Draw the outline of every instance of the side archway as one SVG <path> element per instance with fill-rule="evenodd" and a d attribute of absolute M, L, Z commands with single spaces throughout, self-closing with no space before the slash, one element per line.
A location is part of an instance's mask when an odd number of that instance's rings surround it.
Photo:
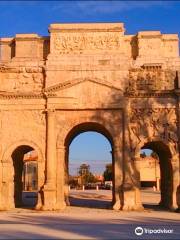
<path fill-rule="evenodd" d="M 36 162 L 36 179 L 33 179 L 33 181 L 36 181 L 36 189 L 38 193 L 42 182 L 38 180 L 41 178 L 42 180 L 42 174 L 43 176 L 42 169 L 42 164 L 44 164 L 42 151 L 41 150 L 34 142 L 26 140 L 22 140 L 14 143 L 9 146 L 4 153 L 2 157 L 2 200 L 1 198 L 2 204 L 2 209 L 8 209 L 16 207 L 21 207 L 23 206 L 22 201 L 22 195 L 23 187 L 22 175 L 25 170 L 24 166 L 25 164 L 25 157 L 27 153 L 31 153 L 33 150 L 36 154 L 36 158 L 33 159 L 34 163 Z M 37 204 L 39 200 L 39 195 L 38 197 Z"/>
<path fill-rule="evenodd" d="M 159 161 L 160 171 L 160 195 L 161 193 L 159 205 L 163 207 L 168 208 L 170 209 L 174 207 L 174 202 L 176 201 L 172 198 L 174 198 L 174 193 L 173 195 L 174 190 L 174 186 L 173 181 L 174 181 L 173 174 L 173 168 L 172 161 L 173 157 L 169 147 L 168 144 L 167 144 L 162 141 L 149 141 L 145 143 L 144 143 L 141 149 L 149 149 L 156 153 L 158 157 Z M 141 159 L 139 163 L 139 165 L 142 160 L 143 162 L 143 159 Z"/>

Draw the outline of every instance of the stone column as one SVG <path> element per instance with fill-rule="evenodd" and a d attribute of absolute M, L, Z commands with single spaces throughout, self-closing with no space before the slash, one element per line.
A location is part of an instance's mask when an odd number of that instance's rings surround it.
<path fill-rule="evenodd" d="M 180 211 L 180 141 L 178 142 L 179 156 L 179 165 L 178 163 L 179 171 L 179 186 L 177 188 L 177 194 L 176 192 L 177 196 L 177 203 L 179 213 Z M 180 132 L 180 93 L 179 91 L 178 102 L 178 138 L 179 140 Z M 178 76 L 179 81 L 180 83 L 180 72 Z M 179 87 L 180 89 L 180 86 Z"/>
<path fill-rule="evenodd" d="M 122 195 L 122 189 L 123 171 L 122 151 L 122 146 L 116 141 L 114 141 L 113 153 L 114 169 L 114 175 L 113 192 L 113 209 L 116 210 L 120 210 L 122 207 L 123 196 Z"/>
<path fill-rule="evenodd" d="M 2 170 L 3 165 L 2 164 L 2 160 L 0 160 L 0 209 L 1 211 L 2 203 L 2 194 L 3 196 L 2 187 L 2 183 L 3 181 L 2 176 L 3 168 Z"/>
<path fill-rule="evenodd" d="M 141 161 L 142 161 L 140 157 L 135 157 L 134 160 L 134 169 L 135 167 L 134 171 L 135 185 L 135 209 L 143 209 L 142 201 L 141 196 L 141 184 L 140 173 L 140 169 Z"/>
<path fill-rule="evenodd" d="M 172 210 L 174 210 L 178 208 L 179 210 L 180 208 L 180 204 L 178 207 L 178 202 L 180 199 L 180 192 L 178 192 L 179 186 L 180 186 L 179 181 L 180 181 L 179 174 L 179 164 L 178 160 L 180 159 L 173 159 L 172 157 L 171 161 L 172 167 L 172 171 L 173 176 L 172 178 L 173 182 L 172 201 L 172 207 L 171 205 Z"/>
<path fill-rule="evenodd" d="M 160 191 L 160 178 L 158 177 L 156 177 L 156 190 L 159 191 Z"/>
<path fill-rule="evenodd" d="M 69 195 L 69 173 L 68 169 L 69 163 L 69 147 L 65 147 L 65 151 L 64 166 L 64 185 L 65 201 L 67 206 L 70 206 Z"/>
<path fill-rule="evenodd" d="M 54 187 L 55 177 L 55 170 L 56 158 L 55 160 L 56 154 L 56 143 L 55 126 L 55 111 L 53 110 L 48 110 L 47 115 L 47 150 L 46 148 L 47 156 L 47 165 L 46 184 L 47 185 L 52 188 Z"/>
<path fill-rule="evenodd" d="M 129 99 L 126 99 L 126 103 L 124 109 L 123 119 L 124 139 L 124 154 L 123 156 L 124 160 L 124 164 L 123 171 L 124 169 L 123 189 L 123 210 L 139 210 L 143 208 L 141 203 L 140 190 L 140 178 L 136 164 L 136 160 L 138 160 L 131 154 L 136 154 L 131 152 L 130 137 L 129 127 L 130 121 L 129 117 L 131 110 L 131 104 Z"/>
<path fill-rule="evenodd" d="M 177 185 L 176 188 L 176 195 L 174 191 L 173 196 L 173 202 L 175 198 L 175 194 L 176 196 L 176 202 L 178 209 L 179 213 L 180 212 L 180 140 L 178 142 L 179 157 L 178 155 L 179 161 L 177 159 L 176 162 L 177 160 L 176 166 L 177 164 L 176 169 L 176 174 L 173 174 L 173 184 L 175 188 L 175 185 Z M 177 118 L 178 136 L 180 136 L 180 73 L 178 70 L 178 89 L 175 90 L 175 92 L 177 96 Z M 174 163 L 173 163 L 174 165 L 176 164 Z M 177 181 L 177 179 L 178 177 L 178 179 Z M 179 182 L 176 182 L 178 181 L 179 181 Z M 178 138 L 179 140 L 179 137 Z M 175 178 L 176 177 L 176 180 Z"/>
<path fill-rule="evenodd" d="M 55 205 L 56 207 L 56 143 L 55 124 L 55 110 L 51 109 L 47 110 L 47 132 L 46 151 L 46 180 L 43 191 L 44 191 L 44 202 L 43 209 L 48 210 L 52 210 L 56 208 Z"/>
<path fill-rule="evenodd" d="M 62 146 L 58 146 L 57 153 L 57 209 L 64 209 L 66 207 L 65 198 L 65 163 L 66 147 Z"/>

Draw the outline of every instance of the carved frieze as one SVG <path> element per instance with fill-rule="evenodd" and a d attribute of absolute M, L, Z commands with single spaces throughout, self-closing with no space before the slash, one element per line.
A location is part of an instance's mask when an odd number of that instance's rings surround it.
<path fill-rule="evenodd" d="M 140 142 L 144 142 L 150 141 L 155 139 L 159 139 L 165 142 L 168 142 L 172 154 L 176 155 L 178 151 L 177 149 L 178 145 L 177 126 L 177 121 L 176 110 L 173 108 L 158 108 L 148 109 L 142 108 L 144 109 L 132 109 L 129 113 L 129 131 L 131 150 L 134 151 Z"/>
<path fill-rule="evenodd" d="M 44 78 L 43 69 L 39 67 L 22 67 L 18 68 L 2 67 L 1 65 L 0 72 L 1 77 L 0 80 L 0 91 L 3 92 L 39 92 L 42 90 Z"/>
<path fill-rule="evenodd" d="M 59 53 L 60 54 L 76 53 L 80 53 L 85 50 L 116 50 L 120 48 L 121 44 L 121 40 L 120 36 L 116 33 L 95 34 L 91 33 L 92 34 L 88 34 L 78 33 L 80 34 L 74 33 L 70 33 L 72 34 L 56 34 L 54 37 L 54 51 Z"/>
<path fill-rule="evenodd" d="M 132 92 L 136 93 L 139 91 L 151 91 L 170 90 L 174 89 L 174 82 L 176 75 L 175 71 L 163 70 L 160 68 L 141 68 L 139 69 L 131 69 L 129 72 L 129 82 L 126 90 L 130 93 Z"/>
<path fill-rule="evenodd" d="M 0 67 L 0 72 L 5 73 L 25 73 L 23 72 L 30 73 L 42 73 L 44 71 L 43 67 L 34 67 L 30 66 L 28 67 L 14 67 L 8 66 L 1 64 Z"/>

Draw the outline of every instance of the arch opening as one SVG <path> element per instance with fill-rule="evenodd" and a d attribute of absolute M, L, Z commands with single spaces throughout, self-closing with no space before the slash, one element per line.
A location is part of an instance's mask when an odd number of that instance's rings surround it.
<path fill-rule="evenodd" d="M 173 174 L 171 160 L 172 156 L 170 150 L 168 146 L 162 142 L 158 141 L 150 142 L 145 144 L 141 149 L 140 160 L 140 167 L 139 165 L 140 173 L 141 188 L 142 198 L 142 202 L 145 207 L 152 207 L 159 206 L 165 208 L 171 208 L 172 204 L 173 188 Z"/>
<path fill-rule="evenodd" d="M 38 155 L 36 151 L 31 146 L 25 145 L 21 145 L 16 148 L 12 153 L 11 157 L 13 162 L 14 174 L 13 184 L 14 186 L 14 203 L 15 207 L 34 207 L 37 203 L 38 178 L 37 173 L 37 163 Z"/>
<path fill-rule="evenodd" d="M 114 165 L 112 153 L 113 147 L 112 149 L 113 144 L 112 139 L 110 135 L 106 129 L 102 126 L 98 124 L 88 124 L 79 125 L 73 128 L 67 136 L 65 141 L 66 149 L 66 190 L 65 197 L 67 205 L 70 205 L 86 207 L 103 208 L 110 208 L 113 201 L 114 172 Z"/>

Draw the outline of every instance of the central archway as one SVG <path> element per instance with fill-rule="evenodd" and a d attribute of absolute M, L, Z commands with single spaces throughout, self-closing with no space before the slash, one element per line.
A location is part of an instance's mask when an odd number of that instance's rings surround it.
<path fill-rule="evenodd" d="M 105 127 L 100 124 L 96 123 L 88 122 L 89 123 L 84 123 L 77 125 L 73 128 L 71 130 L 66 137 L 65 142 L 66 151 L 65 158 L 65 194 L 66 204 L 70 206 L 69 189 L 69 160 L 70 146 L 75 138 L 80 136 L 83 133 L 95 133 L 99 135 L 102 139 L 107 140 L 109 145 L 110 145 L 110 152 L 108 148 L 108 150 L 111 155 L 112 178 L 112 180 L 108 182 L 111 184 L 110 189 L 109 189 L 112 194 L 112 198 L 110 197 L 112 200 L 112 205 L 114 202 L 114 175 L 114 167 L 113 146 L 113 140 L 111 135 L 107 130 Z M 98 204 L 97 205 L 92 202 L 94 201 L 89 201 L 89 206 L 92 207 L 98 207 L 102 208 L 105 206 L 109 207 L 111 205 L 106 204 L 102 205 Z M 107 182 L 103 181 L 101 186 L 102 188 L 106 188 L 105 184 L 108 184 Z M 107 192 L 99 190 L 98 195 L 103 194 L 107 194 Z M 86 184 L 85 188 L 91 188 L 93 184 L 88 184 L 88 187 Z M 88 206 L 87 201 L 84 206 L 86 205 Z M 108 191 L 108 195 L 110 195 L 109 192 Z M 96 184 L 97 190 L 98 188 Z"/>

